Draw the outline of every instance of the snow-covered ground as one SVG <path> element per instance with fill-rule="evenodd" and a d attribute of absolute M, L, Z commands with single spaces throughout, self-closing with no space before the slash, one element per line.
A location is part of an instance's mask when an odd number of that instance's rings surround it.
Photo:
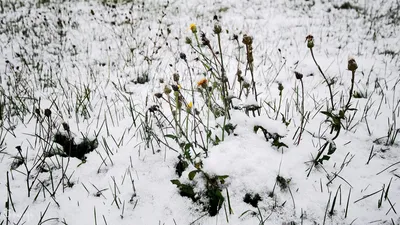
<path fill-rule="evenodd" d="M 15 0 L 0 2 L 0 122 L 0 224 L 167 224 L 175 225 L 198 224 L 360 224 L 400 224 L 400 149 L 399 144 L 400 120 L 400 2 L 395 0 L 368 1 L 314 0 L 228 0 L 224 1 L 208 0 L 118 0 L 78 1 Z M 307 46 L 307 35 L 313 35 L 315 59 L 328 80 L 333 80 L 334 115 L 347 104 L 352 81 L 352 72 L 348 70 L 348 59 L 353 56 L 359 66 L 355 72 L 354 89 L 350 110 L 346 110 L 338 137 L 323 112 L 331 109 L 331 97 L 326 83 Z M 229 95 L 233 97 L 229 117 L 223 106 L 217 119 L 212 111 L 224 105 L 217 90 L 220 86 L 202 55 L 214 59 L 208 65 L 223 65 L 229 82 Z M 258 95 L 241 93 L 236 70 L 241 69 L 244 80 L 251 84 L 250 70 L 246 71 L 246 46 L 241 42 L 245 35 L 253 37 L 254 78 Z M 83 139 L 95 150 L 82 157 L 63 157 L 62 146 L 54 142 L 61 136 L 74 138 L 76 144 Z M 207 206 L 211 192 L 224 199 L 216 216 L 210 216 Z M 204 31 L 214 52 L 215 58 L 206 46 L 198 48 L 193 29 L 195 24 L 198 37 Z M 186 184 L 195 194 L 196 202 L 181 195 L 178 184 Z M 196 83 L 207 77 L 209 87 L 213 87 L 213 103 L 206 101 L 211 93 Z M 304 111 L 301 107 L 302 87 L 294 72 L 303 73 L 304 91 Z M 214 30 L 215 23 L 221 26 L 221 51 Z M 329 143 L 336 148 L 322 164 L 314 162 L 328 154 Z M 178 155 L 188 167 L 177 174 Z M 304 131 L 298 143 L 302 115 L 306 115 Z M 246 201 L 258 194 L 260 201 L 254 207 Z M 177 102 L 183 104 L 181 112 L 171 112 Z M 250 106 L 260 106 L 259 111 L 245 113 Z M 287 146 L 277 148 L 273 138 Z M 327 147 L 319 157 L 318 152 L 325 143 Z M 167 92 L 179 84 L 178 91 Z M 187 44 L 187 37 L 192 41 L 193 48 Z"/>

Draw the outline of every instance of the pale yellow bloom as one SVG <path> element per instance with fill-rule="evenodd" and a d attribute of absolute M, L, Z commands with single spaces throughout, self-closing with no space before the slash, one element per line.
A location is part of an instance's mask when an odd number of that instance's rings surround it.
<path fill-rule="evenodd" d="M 187 105 L 187 107 L 189 110 L 193 107 L 193 103 L 191 102 L 190 101 Z"/>
<path fill-rule="evenodd" d="M 191 25 L 190 23 L 190 29 L 193 33 L 197 33 L 197 28 L 196 24 L 192 23 Z"/>

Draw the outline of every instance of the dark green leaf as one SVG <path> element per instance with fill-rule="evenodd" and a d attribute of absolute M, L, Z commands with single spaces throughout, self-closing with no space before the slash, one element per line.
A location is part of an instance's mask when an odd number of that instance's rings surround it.
<path fill-rule="evenodd" d="M 196 174 L 200 172 L 200 170 L 194 170 L 192 171 L 188 174 L 188 176 L 189 180 L 193 180 L 196 175 Z"/>
<path fill-rule="evenodd" d="M 177 136 L 170 134 L 166 134 L 165 137 L 170 138 L 172 139 L 177 140 Z"/>
<path fill-rule="evenodd" d="M 177 185 L 178 187 L 181 186 L 181 182 L 179 180 L 175 179 L 170 181 L 172 182 L 170 183 Z"/>

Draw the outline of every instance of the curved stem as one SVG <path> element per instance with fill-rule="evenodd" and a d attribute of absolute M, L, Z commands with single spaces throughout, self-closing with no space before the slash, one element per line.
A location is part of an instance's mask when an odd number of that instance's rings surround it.
<path fill-rule="evenodd" d="M 328 80 L 321 68 L 317 62 L 314 55 L 312 48 L 310 48 L 310 51 L 313 59 L 319 70 L 328 86 L 328 87 L 330 94 L 332 109 L 333 110 L 334 110 L 333 93 L 332 94 L 331 84 Z"/>
<path fill-rule="evenodd" d="M 354 83 L 355 75 L 355 71 L 352 71 L 351 87 L 350 89 L 349 98 L 346 105 L 345 106 L 345 111 L 347 111 L 350 106 L 350 102 L 353 94 Z"/>

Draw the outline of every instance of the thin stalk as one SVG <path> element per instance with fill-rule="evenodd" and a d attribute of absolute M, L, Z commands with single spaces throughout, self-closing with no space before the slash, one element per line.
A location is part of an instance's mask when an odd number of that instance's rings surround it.
<path fill-rule="evenodd" d="M 304 86 L 303 81 L 301 78 L 300 81 L 302 89 L 302 94 L 301 111 L 301 122 L 300 131 L 297 144 L 298 146 L 300 143 L 301 138 L 303 131 L 304 133 L 304 121 L 305 117 L 304 108 Z"/>
<path fill-rule="evenodd" d="M 312 48 L 310 48 L 310 51 L 313 59 L 319 70 L 328 86 L 329 91 L 330 95 L 330 99 L 332 108 L 333 111 L 334 109 L 333 94 L 331 86 L 331 84 L 328 80 L 321 68 L 317 62 L 314 55 Z"/>
<path fill-rule="evenodd" d="M 349 94 L 349 98 L 345 106 L 345 110 L 347 110 L 349 108 L 351 99 L 353 94 L 354 84 L 355 74 L 355 70 L 353 71 L 352 72 L 351 86 Z"/>

